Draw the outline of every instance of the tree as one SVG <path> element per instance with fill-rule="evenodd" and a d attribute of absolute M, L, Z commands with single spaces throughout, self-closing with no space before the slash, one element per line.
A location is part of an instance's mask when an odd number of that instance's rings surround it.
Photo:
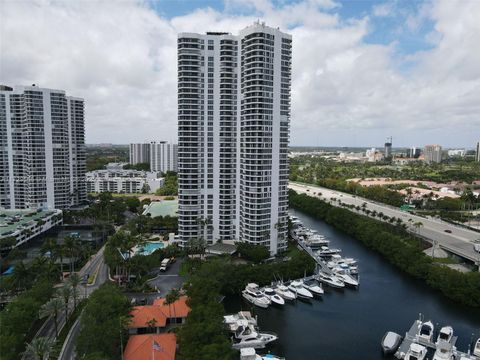
<path fill-rule="evenodd" d="M 23 261 L 17 262 L 14 266 L 12 277 L 12 282 L 18 291 L 27 287 L 27 285 L 32 277 L 30 271 L 30 270 L 25 264 Z"/>
<path fill-rule="evenodd" d="M 64 247 L 68 250 L 70 258 L 70 273 L 74 273 L 74 268 L 77 245 L 77 238 L 73 236 L 69 235 L 64 238 L 64 244 L 63 242 Z"/>
<path fill-rule="evenodd" d="M 151 319 L 150 320 L 146 322 L 146 324 L 149 329 L 151 333 L 153 333 L 155 328 L 156 328 L 157 320 L 153 318 Z"/>
<path fill-rule="evenodd" d="M 70 298 L 72 294 L 72 290 L 70 286 L 67 284 L 65 284 L 59 291 L 59 295 L 63 301 L 65 310 L 65 319 L 68 319 L 68 311 Z"/>
<path fill-rule="evenodd" d="M 121 345 L 126 338 L 125 323 L 128 319 L 130 310 L 130 303 L 127 299 L 115 285 L 106 283 L 92 293 L 81 318 L 81 329 L 76 344 L 77 353 L 79 357 L 90 355 L 96 353 L 108 359 L 119 359 Z"/>
<path fill-rule="evenodd" d="M 25 355 L 26 359 L 39 360 L 44 360 L 48 359 L 52 351 L 54 343 L 53 340 L 46 337 L 39 337 L 34 339 L 33 339 L 31 343 L 27 344 Z"/>
<path fill-rule="evenodd" d="M 61 299 L 57 298 L 52 298 L 45 304 L 41 307 L 40 312 L 39 314 L 40 318 L 52 316 L 54 320 L 55 332 L 55 336 L 58 337 L 58 316 L 63 306 L 63 302 Z"/>
<path fill-rule="evenodd" d="M 178 289 L 174 288 L 173 287 L 167 295 L 166 295 L 164 304 L 169 306 L 169 312 L 171 315 L 171 305 L 173 304 L 174 315 L 175 321 L 176 323 L 176 318 L 175 303 L 180 297 L 180 293 Z"/>
<path fill-rule="evenodd" d="M 71 274 L 68 280 L 69 284 L 71 285 L 73 301 L 74 301 L 74 308 L 75 310 L 77 306 L 78 292 L 78 287 L 80 284 L 81 279 L 78 273 L 74 273 L 72 274 Z"/>

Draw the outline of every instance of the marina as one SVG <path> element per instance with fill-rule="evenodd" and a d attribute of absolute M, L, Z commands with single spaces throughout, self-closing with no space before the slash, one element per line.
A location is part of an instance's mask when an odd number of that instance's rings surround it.
<path fill-rule="evenodd" d="M 290 360 L 302 359 L 343 360 L 361 359 L 376 360 L 385 359 L 379 342 L 388 330 L 392 330 L 404 336 L 420 312 L 428 319 L 433 319 L 443 325 L 452 325 L 457 338 L 455 346 L 464 352 L 474 348 L 475 342 L 480 336 L 480 309 L 464 307 L 443 297 L 440 293 L 400 271 L 375 252 L 369 249 L 355 239 L 339 231 L 324 222 L 298 212 L 292 212 L 305 226 L 325 236 L 333 247 L 342 249 L 343 258 L 354 258 L 360 266 L 361 284 L 355 292 L 330 287 L 323 284 L 324 294 L 311 300 L 296 299 L 286 301 L 284 306 L 272 305 L 265 309 L 250 304 L 242 299 L 241 295 L 227 297 L 223 302 L 227 313 L 237 313 L 240 309 L 250 311 L 261 329 L 273 331 L 278 336 L 278 340 L 268 344 L 265 349 L 256 352 L 271 353 Z M 392 354 L 385 357 L 391 360 L 396 359 Z M 427 358 L 432 359 L 433 354 L 431 349 Z M 434 323 L 437 330 L 442 327 Z M 289 290 L 283 285 L 283 291 Z"/>

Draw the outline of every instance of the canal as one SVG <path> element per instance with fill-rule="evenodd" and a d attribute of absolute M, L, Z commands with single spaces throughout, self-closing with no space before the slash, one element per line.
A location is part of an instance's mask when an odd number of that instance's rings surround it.
<path fill-rule="evenodd" d="M 380 348 L 380 341 L 385 332 L 389 330 L 397 332 L 403 336 L 421 312 L 425 319 L 431 319 L 437 330 L 443 325 L 451 325 L 454 329 L 454 335 L 458 336 L 457 346 L 459 350 L 466 351 L 472 340 L 480 337 L 480 310 L 463 307 L 447 299 L 441 294 L 428 288 L 423 282 L 414 279 L 398 270 L 379 255 L 366 247 L 359 241 L 337 230 L 324 222 L 292 210 L 292 214 L 296 216 L 308 227 L 327 237 L 331 242 L 331 246 L 341 248 L 343 256 L 356 258 L 359 262 L 360 286 L 359 290 L 333 290 L 324 285 L 325 293 L 322 299 L 309 302 L 296 301 L 281 308 L 254 309 L 261 329 L 276 332 L 279 336 L 279 340 L 268 348 L 273 354 L 284 356 L 289 360 L 317 359 L 322 360 L 345 360 L 360 359 L 371 360 L 383 358 Z M 250 309 L 249 304 L 243 302 L 240 297 L 226 299 L 225 305 L 227 313 Z"/>

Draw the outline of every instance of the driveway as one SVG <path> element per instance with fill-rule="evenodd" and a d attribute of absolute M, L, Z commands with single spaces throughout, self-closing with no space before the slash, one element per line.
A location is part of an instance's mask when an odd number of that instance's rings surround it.
<path fill-rule="evenodd" d="M 184 259 L 178 259 L 175 263 L 171 264 L 165 272 L 157 271 L 157 276 L 152 279 L 148 281 L 148 284 L 159 292 L 159 296 L 164 296 L 173 288 L 180 288 L 183 283 L 183 278 L 179 274 L 180 267 Z"/>

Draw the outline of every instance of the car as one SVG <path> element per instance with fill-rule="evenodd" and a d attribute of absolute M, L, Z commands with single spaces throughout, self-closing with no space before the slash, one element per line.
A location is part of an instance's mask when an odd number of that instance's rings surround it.
<path fill-rule="evenodd" d="M 448 233 L 452 233 L 452 231 L 448 229 L 445 229 L 444 232 Z"/>

